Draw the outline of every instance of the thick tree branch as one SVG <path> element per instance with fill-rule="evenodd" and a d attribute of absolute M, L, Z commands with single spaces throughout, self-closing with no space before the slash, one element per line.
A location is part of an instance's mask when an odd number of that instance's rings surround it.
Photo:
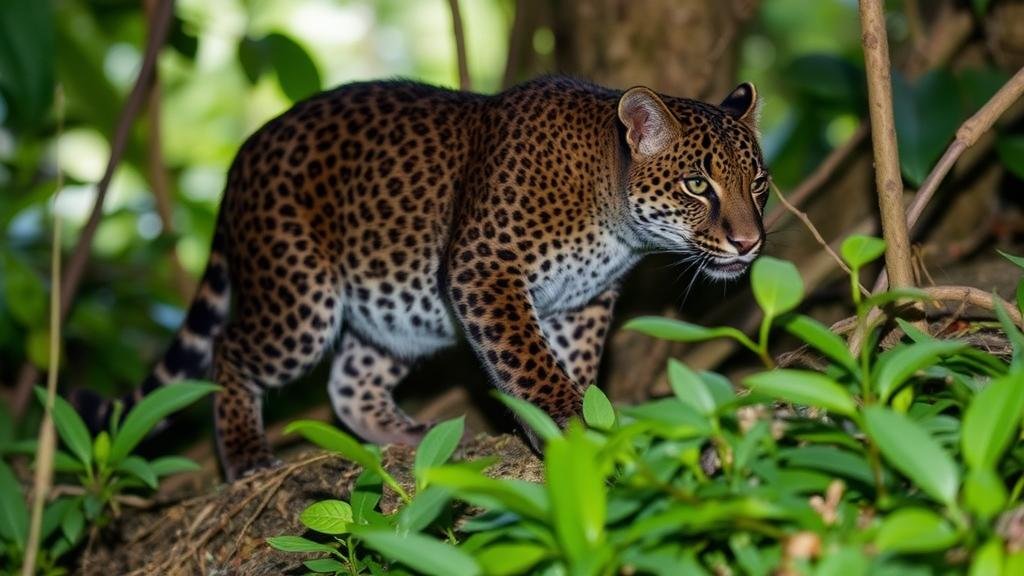
<path fill-rule="evenodd" d="M 884 237 L 887 243 L 886 257 L 886 267 L 895 287 L 908 287 L 914 284 L 911 262 L 910 247 L 903 202 L 903 187 L 899 163 L 892 103 L 891 76 L 888 41 L 882 0 L 861 0 L 859 5 L 861 18 L 862 38 L 868 84 L 868 97 L 876 175 L 876 184 Z"/>

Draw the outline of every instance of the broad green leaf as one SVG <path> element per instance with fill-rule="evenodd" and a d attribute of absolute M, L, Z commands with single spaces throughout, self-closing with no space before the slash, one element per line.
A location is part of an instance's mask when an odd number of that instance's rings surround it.
<path fill-rule="evenodd" d="M 951 457 L 943 449 L 920 425 L 903 415 L 881 406 L 870 406 L 864 409 L 864 424 L 867 432 L 892 466 L 911 480 L 920 489 L 940 502 L 948 505 L 954 502 L 959 486 L 959 472 Z"/>
<path fill-rule="evenodd" d="M 855 359 L 851 354 L 846 344 L 841 337 L 816 320 L 804 315 L 792 315 L 785 318 L 782 323 L 784 329 L 801 340 L 810 347 L 815 349 L 853 374 L 859 374 L 859 368 Z"/>
<path fill-rule="evenodd" d="M 366 524 L 370 518 L 375 517 L 375 509 L 382 496 L 382 478 L 374 469 L 364 469 L 357 478 L 349 499 L 353 512 L 354 521 L 359 524 Z"/>
<path fill-rule="evenodd" d="M 996 315 L 1005 334 L 1012 345 L 1013 351 L 1012 360 L 1011 364 L 1015 367 L 1019 368 L 1024 358 L 1024 334 L 1022 334 L 1018 326 L 1014 323 L 998 298 L 994 298 L 995 309 Z"/>
<path fill-rule="evenodd" d="M 202 468 L 195 462 L 188 458 L 176 456 L 164 456 L 156 459 L 150 462 L 150 467 L 158 477 L 162 477 L 178 473 L 198 471 Z"/>
<path fill-rule="evenodd" d="M 6 309 L 19 324 L 27 328 L 40 328 L 46 326 L 48 304 L 47 299 L 48 290 L 40 277 L 32 268 L 15 256 L 7 254 L 3 260 L 3 289 L 6 302 L 17 303 L 17 306 L 11 306 Z"/>
<path fill-rule="evenodd" d="M 803 298 L 804 284 L 796 267 L 790 262 L 777 259 L 767 256 L 763 256 L 754 262 L 751 273 L 751 283 L 755 299 L 767 317 L 774 318 L 795 308 Z"/>
<path fill-rule="evenodd" d="M 379 456 L 369 450 L 351 436 L 324 422 L 309 420 L 300 420 L 290 423 L 284 430 L 284 434 L 298 433 L 314 444 L 326 450 L 335 452 L 367 469 L 381 469 L 381 464 Z"/>
<path fill-rule="evenodd" d="M 597 465 L 597 449 L 579 428 L 571 427 L 566 437 L 553 440 L 548 443 L 545 455 L 545 472 L 555 531 L 563 551 L 570 560 L 575 563 L 590 555 L 603 544 L 606 512 L 606 495 L 603 475 Z"/>
<path fill-rule="evenodd" d="M 809 371 L 786 369 L 779 369 L 752 375 L 743 380 L 743 384 L 753 390 L 792 403 L 817 407 L 842 415 L 853 416 L 856 412 L 856 405 L 851 395 L 841 386 L 823 374 Z"/>
<path fill-rule="evenodd" d="M 879 396 L 883 402 L 888 400 L 900 387 L 904 383 L 917 372 L 934 364 L 941 358 L 955 354 L 963 350 L 968 346 L 964 343 L 955 341 L 936 341 L 920 342 L 894 348 L 883 353 L 879 357 L 874 368 L 872 379 Z"/>
<path fill-rule="evenodd" d="M 912 553 L 941 551 L 951 547 L 958 538 L 953 528 L 946 520 L 929 510 L 921 508 L 901 508 L 884 519 L 875 537 L 875 544 L 880 551 Z"/>
<path fill-rule="evenodd" d="M 219 389 L 219 387 L 207 383 L 195 382 L 181 382 L 163 386 L 147 395 L 127 414 L 112 443 L 110 461 L 116 463 L 124 459 L 145 437 L 156 425 L 169 415 L 186 407 L 203 397 Z"/>
<path fill-rule="evenodd" d="M 411 533 L 403 536 L 390 531 L 365 529 L 360 529 L 355 533 L 365 545 L 391 560 L 401 563 L 430 576 L 478 576 L 481 572 L 481 568 L 473 558 L 457 548 L 434 538 L 415 533 Z"/>
<path fill-rule="evenodd" d="M 3 3 L 3 16 L 0 20 L 0 91 L 10 108 L 7 124 L 14 126 L 21 130 L 31 131 L 46 124 L 53 99 L 55 58 L 54 4 L 35 0 L 9 0 Z"/>
<path fill-rule="evenodd" d="M 487 576 L 513 576 L 525 573 L 541 561 L 548 557 L 552 553 L 542 546 L 537 544 L 523 542 L 521 543 L 502 543 L 493 545 L 483 549 L 475 556 Z"/>
<path fill-rule="evenodd" d="M 452 455 L 456 449 L 463 435 L 464 429 L 464 416 L 437 424 L 429 431 L 417 447 L 414 464 L 414 476 L 419 479 L 427 468 L 444 464 Z"/>
<path fill-rule="evenodd" d="M 709 418 L 701 414 L 690 405 L 681 403 L 677 398 L 664 398 L 633 406 L 626 406 L 621 409 L 622 413 L 636 419 L 654 424 L 670 427 L 674 436 L 708 436 L 712 430 Z"/>
<path fill-rule="evenodd" d="M 1024 178 L 1024 135 L 1014 135 L 1010 136 L 1001 136 L 997 141 L 996 146 L 998 154 L 1004 165 L 1009 171 L 1019 178 Z M 1019 261 L 1010 259 L 1016 264 L 1021 265 Z"/>
<path fill-rule="evenodd" d="M 399 533 L 418 532 L 428 527 L 447 507 L 451 499 L 451 494 L 448 489 L 437 486 L 430 486 L 415 495 L 411 502 L 405 505 L 398 514 L 397 528 Z"/>
<path fill-rule="evenodd" d="M 591 385 L 587 389 L 584 395 L 583 408 L 583 414 L 585 422 L 592 428 L 600 430 L 609 430 L 614 427 L 616 418 L 614 409 L 610 401 L 601 389 L 595 385 Z"/>
<path fill-rule="evenodd" d="M 496 397 L 511 410 L 534 432 L 542 439 L 546 441 L 561 437 L 561 432 L 558 426 L 545 412 L 535 405 L 523 399 L 496 392 Z"/>
<path fill-rule="evenodd" d="M 1017 433 L 1024 410 L 1024 372 L 1019 371 L 1002 378 L 992 381 L 974 397 L 964 413 L 961 429 L 961 444 L 963 455 L 969 466 L 976 468 L 994 468 L 1003 452 Z"/>
<path fill-rule="evenodd" d="M 866 87 L 863 70 L 851 64 L 848 59 L 836 54 L 812 53 L 793 58 L 791 62 L 783 68 L 779 80 L 792 91 L 810 99 L 814 104 L 813 108 L 824 107 L 853 111 L 862 109 L 866 98 Z"/>
<path fill-rule="evenodd" d="M 858 547 L 848 545 L 836 551 L 824 554 L 813 576 L 868 576 L 870 563 L 868 556 Z"/>
<path fill-rule="evenodd" d="M 53 409 L 53 420 L 58 433 L 69 450 L 86 466 L 92 465 L 92 439 L 84 422 L 71 405 L 65 399 L 55 395 Z M 45 406 L 47 393 L 46 389 L 37 386 L 34 391 L 40 403 Z"/>
<path fill-rule="evenodd" d="M 29 519 L 28 512 L 22 489 L 20 484 L 6 463 L 0 460 L 0 537 L 7 542 L 12 542 L 17 550 L 23 550 L 26 540 Z"/>
<path fill-rule="evenodd" d="M 520 480 L 491 478 L 478 471 L 469 470 L 463 467 L 450 465 L 429 469 L 426 474 L 429 485 L 449 488 L 455 497 L 490 508 L 495 507 L 510 511 L 521 516 L 547 522 L 549 505 L 546 493 L 541 485 Z"/>
<path fill-rule="evenodd" d="M 300 515 L 300 521 L 308 528 L 321 533 L 335 535 L 348 533 L 350 526 L 353 522 L 353 515 L 351 506 L 346 502 L 339 500 L 322 500 L 313 503 L 306 507 Z"/>
<path fill-rule="evenodd" d="M 992 518 L 1003 510 L 1008 498 L 1007 490 L 1003 482 L 993 470 L 988 468 L 974 468 L 969 471 L 964 481 L 964 500 L 967 507 L 979 517 L 985 520 Z"/>
<path fill-rule="evenodd" d="M 838 476 L 857 481 L 872 487 L 874 483 L 874 476 L 871 468 L 867 461 L 861 456 L 848 451 L 828 446 L 814 444 L 791 449 L 781 450 L 778 455 L 779 459 L 785 461 L 788 467 L 807 468 L 823 471 Z"/>
<path fill-rule="evenodd" d="M 329 573 L 327 574 L 343 573 L 347 572 L 348 568 L 340 562 L 331 558 L 323 558 L 321 559 L 317 559 L 305 561 L 302 564 L 308 569 L 317 573 Z"/>
<path fill-rule="evenodd" d="M 1024 314 L 1024 277 L 1018 283 L 1016 291 L 1016 302 L 1018 310 L 1021 314 Z"/>
<path fill-rule="evenodd" d="M 957 93 L 956 81 L 947 70 L 936 69 L 920 77 L 911 85 L 904 76 L 894 71 L 892 80 L 893 103 L 900 162 L 904 174 L 916 187 L 922 183 L 939 157 L 948 145 L 962 119 L 958 98 L 950 96 Z"/>
<path fill-rule="evenodd" d="M 992 538 L 975 551 L 968 573 L 969 576 L 1000 576 L 1004 574 L 1003 569 L 1005 555 L 1003 542 L 998 538 Z"/>
<path fill-rule="evenodd" d="M 840 251 L 844 261 L 853 269 L 858 269 L 882 256 L 885 252 L 886 246 L 885 241 L 876 237 L 861 235 L 851 235 L 844 240 L 841 246 Z"/>
<path fill-rule="evenodd" d="M 121 472 L 127 473 L 137 478 L 153 489 L 158 488 L 158 480 L 156 475 L 145 460 L 138 456 L 131 455 L 125 458 L 117 464 L 116 469 Z"/>
<path fill-rule="evenodd" d="M 62 497 L 58 497 L 57 499 L 47 504 L 44 508 L 43 516 L 41 524 L 40 541 L 46 541 L 60 526 L 71 507 L 75 506 L 81 508 L 80 499 L 76 498 Z M 0 541 L 4 537 L 0 534 Z"/>
<path fill-rule="evenodd" d="M 689 405 L 702 414 L 706 416 L 714 413 L 717 407 L 716 402 L 706 384 L 699 375 L 684 364 L 674 359 L 669 359 L 667 372 L 669 383 L 676 397 L 685 404 Z"/>
<path fill-rule="evenodd" d="M 635 318 L 625 323 L 623 329 L 637 331 L 650 336 L 666 340 L 685 342 L 697 342 L 723 338 L 731 338 L 751 349 L 756 349 L 756 345 L 744 334 L 735 328 L 727 327 L 707 328 L 687 322 L 661 317 L 649 316 Z"/>
<path fill-rule="evenodd" d="M 279 84 L 285 94 L 294 102 L 307 98 L 321 90 L 321 77 L 316 64 L 302 46 L 291 38 L 279 33 L 272 33 L 263 40 L 267 43 L 267 52 L 270 64 L 276 72 Z"/>
<path fill-rule="evenodd" d="M 242 70 L 250 84 L 256 84 L 264 72 L 268 69 L 270 65 L 269 61 L 268 44 L 264 38 L 256 39 L 249 36 L 244 36 L 239 42 L 237 50 L 237 58 Z"/>
<path fill-rule="evenodd" d="M 266 539 L 267 543 L 272 547 L 278 550 L 286 552 L 310 552 L 333 553 L 336 551 L 333 547 L 306 539 L 299 536 L 275 536 Z"/>

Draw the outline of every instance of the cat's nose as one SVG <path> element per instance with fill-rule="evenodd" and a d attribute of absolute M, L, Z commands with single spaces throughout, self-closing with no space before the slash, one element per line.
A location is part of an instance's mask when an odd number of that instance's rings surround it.
<path fill-rule="evenodd" d="M 740 255 L 744 255 L 751 252 L 759 246 L 761 242 L 760 236 L 735 236 L 729 235 L 727 238 L 728 242 L 735 248 Z"/>

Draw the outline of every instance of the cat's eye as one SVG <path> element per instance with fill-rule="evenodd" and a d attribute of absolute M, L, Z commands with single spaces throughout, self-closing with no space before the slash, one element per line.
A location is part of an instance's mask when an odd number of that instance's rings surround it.
<path fill-rule="evenodd" d="M 763 174 L 754 179 L 751 185 L 752 192 L 755 194 L 760 194 L 768 190 L 768 184 L 769 180 L 767 175 Z"/>
<path fill-rule="evenodd" d="M 683 179 L 682 183 L 688 192 L 694 195 L 702 196 L 708 193 L 710 189 L 709 183 L 705 178 L 697 176 L 699 177 L 691 177 Z"/>

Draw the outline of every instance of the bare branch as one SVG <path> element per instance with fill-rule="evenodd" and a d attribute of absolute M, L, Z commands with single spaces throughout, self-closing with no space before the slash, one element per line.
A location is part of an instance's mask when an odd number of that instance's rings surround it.
<path fill-rule="evenodd" d="M 465 37 L 459 4 L 459 0 L 449 0 L 449 4 L 452 18 L 453 32 L 455 40 L 458 71 L 459 75 L 459 84 L 461 90 L 471 90 L 472 84 L 469 69 Z"/>
<path fill-rule="evenodd" d="M 861 0 L 859 5 L 861 18 L 862 38 L 868 84 L 869 111 L 876 172 L 876 184 L 882 223 L 883 235 L 887 243 L 886 258 L 886 267 L 895 287 L 913 286 L 914 282 L 910 259 L 909 240 L 903 202 L 903 187 L 899 163 L 892 103 L 890 61 L 883 2 L 879 0 Z"/>

